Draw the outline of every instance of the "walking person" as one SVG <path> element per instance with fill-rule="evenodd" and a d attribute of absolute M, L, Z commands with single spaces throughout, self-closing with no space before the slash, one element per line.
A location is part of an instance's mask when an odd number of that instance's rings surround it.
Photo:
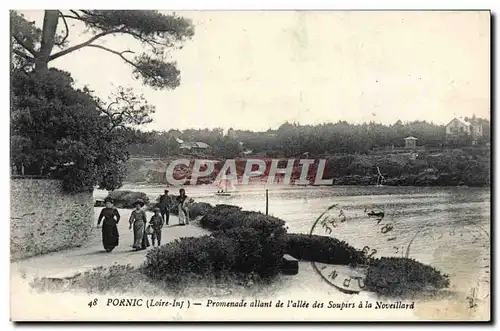
<path fill-rule="evenodd" d="M 152 227 L 153 231 L 151 235 L 152 245 L 153 246 L 155 246 L 155 242 L 156 240 L 158 244 L 158 248 L 161 244 L 161 234 L 163 223 L 163 219 L 162 217 L 160 208 L 155 208 L 154 211 L 154 215 L 151 217 L 150 222 L 150 226 Z"/>
<path fill-rule="evenodd" d="M 104 218 L 104 221 L 102 227 L 102 240 L 103 246 L 106 252 L 111 252 L 119 243 L 119 234 L 117 226 L 120 220 L 120 215 L 117 209 L 113 205 L 113 200 L 108 197 L 104 200 L 105 206 L 101 211 L 98 220 L 97 227 L 99 227 Z"/>
<path fill-rule="evenodd" d="M 144 202 L 141 200 L 137 200 L 134 204 L 135 209 L 131 213 L 129 221 L 129 229 L 133 228 L 134 238 L 134 242 L 132 247 L 136 250 L 142 250 L 146 249 L 149 245 L 149 241 L 145 229 L 147 221 L 146 214 L 142 207 L 144 206 Z"/>
<path fill-rule="evenodd" d="M 189 210 L 187 205 L 189 200 L 188 199 L 187 195 L 185 193 L 185 189 L 180 189 L 179 192 L 180 195 L 176 198 L 179 206 L 178 210 L 179 224 L 185 226 L 183 225 L 189 224 Z"/>
<path fill-rule="evenodd" d="M 169 224 L 170 209 L 171 203 L 171 198 L 169 195 L 169 190 L 165 190 L 163 195 L 160 196 L 159 209 L 160 207 L 161 216 L 164 224 L 167 225 Z"/>

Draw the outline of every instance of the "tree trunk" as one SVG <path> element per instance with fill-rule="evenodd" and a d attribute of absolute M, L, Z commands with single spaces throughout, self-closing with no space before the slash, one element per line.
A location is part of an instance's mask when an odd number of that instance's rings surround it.
<path fill-rule="evenodd" d="M 46 10 L 44 16 L 42 35 L 40 50 L 37 55 L 35 59 L 35 72 L 42 74 L 46 73 L 48 70 L 48 64 L 50 55 L 54 46 L 57 27 L 58 24 L 59 14 L 58 10 Z"/>

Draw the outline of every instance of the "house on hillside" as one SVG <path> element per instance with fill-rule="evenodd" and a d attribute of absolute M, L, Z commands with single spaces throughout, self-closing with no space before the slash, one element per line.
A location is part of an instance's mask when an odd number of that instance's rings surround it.
<path fill-rule="evenodd" d="M 179 147 L 184 152 L 206 152 L 210 150 L 210 146 L 207 144 L 203 142 L 182 142 Z"/>
<path fill-rule="evenodd" d="M 463 138 L 471 138 L 472 144 L 476 144 L 479 138 L 483 136 L 482 126 L 474 120 L 468 121 L 462 118 L 457 117 L 452 120 L 446 125 L 446 139 L 449 141 L 456 141 Z"/>

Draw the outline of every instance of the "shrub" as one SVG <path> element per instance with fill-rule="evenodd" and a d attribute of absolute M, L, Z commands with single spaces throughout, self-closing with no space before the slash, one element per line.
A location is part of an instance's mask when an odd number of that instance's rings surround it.
<path fill-rule="evenodd" d="M 367 262 L 366 255 L 361 251 L 351 246 L 345 242 L 329 236 L 324 236 L 301 234 L 286 234 L 286 253 L 298 259 L 322 263 L 349 265 L 364 264 Z"/>
<path fill-rule="evenodd" d="M 194 219 L 195 218 L 201 216 L 207 215 L 213 208 L 211 204 L 201 202 L 197 202 L 192 204 L 189 211 L 190 211 L 190 217 Z"/>
<path fill-rule="evenodd" d="M 228 217 L 233 214 L 241 211 L 241 207 L 229 205 L 220 204 L 215 206 L 209 213 L 207 213 L 200 223 L 202 227 L 211 230 L 218 230 L 221 222 Z"/>
<path fill-rule="evenodd" d="M 283 256 L 285 253 L 286 244 L 285 239 L 285 232 L 274 232 L 267 236 L 261 237 L 262 253 L 262 258 L 260 266 L 258 270 L 259 275 L 266 277 L 271 277 L 276 275 L 280 272 L 283 261 Z"/>
<path fill-rule="evenodd" d="M 236 242 L 237 252 L 237 257 L 235 265 L 233 269 L 236 271 L 245 273 L 254 272 L 263 277 L 272 277 L 278 274 L 280 271 L 283 255 L 285 254 L 285 241 L 284 232 L 278 231 L 270 233 L 251 227 L 246 227 L 242 226 L 228 229 L 221 230 L 214 232 L 214 237 L 224 237 L 232 239 Z"/>
<path fill-rule="evenodd" d="M 213 231 L 222 230 L 226 230 L 239 227 L 249 227 L 261 231 L 263 235 L 270 235 L 272 232 L 275 235 L 280 235 L 286 233 L 284 221 L 275 217 L 269 216 L 259 212 L 247 211 L 242 211 L 240 207 L 228 205 L 217 205 L 209 210 L 208 210 L 201 222 L 202 227 Z"/>
<path fill-rule="evenodd" d="M 221 222 L 218 227 L 218 228 L 222 230 L 240 227 L 246 227 L 253 228 L 259 231 L 261 235 L 268 236 L 274 233 L 274 235 L 281 235 L 286 232 L 285 227 L 285 223 L 283 220 L 257 212 L 249 211 L 239 211 L 241 212 L 234 213 L 230 215 L 226 218 L 221 220 Z"/>
<path fill-rule="evenodd" d="M 145 193 L 125 190 L 118 190 L 114 191 L 110 191 L 108 196 L 114 200 L 115 207 L 120 208 L 134 208 L 134 202 L 140 199 L 146 204 L 150 203 L 149 202 L 149 198 Z"/>
<path fill-rule="evenodd" d="M 238 257 L 235 262 L 234 269 L 245 273 L 249 273 L 258 269 L 261 261 L 263 248 L 261 243 L 258 239 L 258 234 L 256 230 L 251 228 L 235 228 L 225 231 L 218 231 L 213 234 L 217 238 L 228 238 L 236 242 L 237 249 L 236 253 Z"/>
<path fill-rule="evenodd" d="M 233 240 L 223 237 L 201 236 L 203 237 L 192 237 L 182 238 L 162 246 L 153 249 L 147 253 L 145 262 L 142 269 L 145 274 L 153 279 L 158 280 L 162 279 L 176 281 L 180 281 L 182 276 L 189 273 L 200 274 L 212 274 L 216 275 L 222 272 L 232 270 L 236 257 L 236 244 Z"/>
<path fill-rule="evenodd" d="M 179 203 L 175 196 L 174 197 L 173 195 L 172 200 L 170 207 L 170 214 L 173 215 L 178 215 L 179 213 Z"/>
<path fill-rule="evenodd" d="M 410 296 L 426 290 L 437 290 L 449 287 L 449 276 L 440 272 L 440 271 L 431 266 L 423 264 L 413 259 L 396 257 L 383 257 L 381 258 L 372 260 L 368 269 L 365 281 L 365 285 L 367 290 L 378 293 L 382 295 L 399 296 Z"/>
<path fill-rule="evenodd" d="M 143 269 L 148 276 L 154 279 L 161 279 L 180 280 L 179 276 L 191 273 L 202 275 L 213 274 L 221 274 L 228 271 L 239 273 L 254 273 L 264 277 L 272 277 L 279 273 L 285 248 L 284 236 L 285 232 L 284 227 L 271 232 L 272 227 L 257 226 L 258 222 L 253 222 L 256 228 L 242 226 L 215 231 L 212 236 L 195 237 L 183 238 L 154 249 L 148 252 Z"/>
<path fill-rule="evenodd" d="M 245 272 L 251 270 L 256 272 L 263 277 L 271 277 L 279 273 L 283 255 L 285 251 L 286 244 L 284 235 L 286 234 L 285 223 L 283 220 L 257 212 L 249 211 L 242 211 L 240 207 L 228 205 L 218 205 L 209 209 L 200 222 L 201 226 L 215 232 L 216 237 L 226 236 L 242 242 L 243 247 L 242 250 L 247 252 L 239 255 L 239 263 L 236 269 Z M 256 252 L 247 257 L 249 246 L 256 250 Z M 260 261 L 257 266 L 254 262 L 253 256 L 259 256 Z"/>

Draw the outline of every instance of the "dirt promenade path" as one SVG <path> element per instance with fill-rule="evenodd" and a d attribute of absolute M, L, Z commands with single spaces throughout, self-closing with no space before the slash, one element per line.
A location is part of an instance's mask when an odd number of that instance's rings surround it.
<path fill-rule="evenodd" d="M 10 266 L 11 270 L 11 276 L 17 275 L 30 280 L 34 277 L 64 277 L 73 275 L 79 272 L 83 272 L 99 266 L 110 266 L 114 264 L 131 264 L 135 266 L 140 265 L 145 259 L 146 252 L 152 247 L 145 251 L 132 251 L 133 231 L 128 229 L 131 210 L 119 209 L 121 217 L 118 227 L 120 236 L 119 245 L 110 253 L 105 252 L 102 245 L 101 232 L 101 228 L 95 228 L 93 236 L 89 239 L 88 243 L 81 247 L 61 251 L 37 256 L 19 261 L 11 262 Z M 209 232 L 193 224 L 182 226 L 178 226 L 178 220 L 177 216 L 170 216 L 169 226 L 165 226 L 162 231 L 162 244 L 184 237 L 188 237 L 201 236 L 209 233 Z M 95 217 L 94 226 L 97 224 L 97 218 L 102 208 L 94 208 Z M 148 222 L 152 215 L 151 211 L 147 213 Z"/>

